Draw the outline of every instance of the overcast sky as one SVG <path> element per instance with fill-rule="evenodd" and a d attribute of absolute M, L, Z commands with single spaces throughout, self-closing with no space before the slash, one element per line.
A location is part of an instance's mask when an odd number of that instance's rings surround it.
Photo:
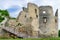
<path fill-rule="evenodd" d="M 59 15 L 60 11 L 60 0 L 0 0 L 0 9 L 7 9 L 8 10 L 11 17 L 17 17 L 19 13 L 22 9 L 22 7 L 27 7 L 27 3 L 29 2 L 37 4 L 39 6 L 43 6 L 41 5 L 45 6 L 49 5 L 53 7 L 54 12 L 54 14 L 57 8 L 58 10 L 58 19 L 59 17 L 58 22 L 59 22 L 58 25 L 58 29 L 60 29 L 60 13 Z"/>

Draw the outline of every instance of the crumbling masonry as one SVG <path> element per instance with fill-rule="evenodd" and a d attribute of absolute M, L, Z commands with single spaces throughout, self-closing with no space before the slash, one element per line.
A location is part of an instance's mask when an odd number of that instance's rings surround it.
<path fill-rule="evenodd" d="M 58 11 L 57 9 L 54 17 L 53 12 L 53 10 L 51 6 L 39 6 L 39 7 L 33 3 L 28 3 L 27 8 L 23 7 L 23 10 L 21 11 L 16 19 L 12 19 L 6 18 L 4 18 L 8 20 L 3 20 L 6 22 L 2 23 L 1 24 L 1 29 L 0 30 L 4 30 L 0 32 L 1 35 L 0 36 L 5 34 L 5 36 L 9 35 L 10 37 L 11 34 L 16 36 L 17 37 L 30 38 L 34 38 L 47 37 L 58 37 Z"/>

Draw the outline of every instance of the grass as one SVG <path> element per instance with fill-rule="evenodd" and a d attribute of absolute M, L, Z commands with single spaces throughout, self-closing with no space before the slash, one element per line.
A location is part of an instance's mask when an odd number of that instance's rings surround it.
<path fill-rule="evenodd" d="M 60 37 L 56 37 L 58 38 L 22 38 L 24 39 L 19 38 L 13 39 L 14 38 L 4 39 L 0 39 L 1 40 L 60 40 Z"/>

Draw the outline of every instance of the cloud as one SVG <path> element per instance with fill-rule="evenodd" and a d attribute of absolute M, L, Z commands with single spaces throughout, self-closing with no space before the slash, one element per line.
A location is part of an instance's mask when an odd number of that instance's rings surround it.
<path fill-rule="evenodd" d="M 8 10 L 11 17 L 17 17 L 18 13 L 19 11 L 20 13 L 20 9 L 21 10 L 23 6 L 27 6 L 24 4 L 27 4 L 25 0 L 24 1 L 20 0 L 0 0 L 0 9 L 7 9 Z"/>
<path fill-rule="evenodd" d="M 14 5 L 19 6 L 21 7 L 19 8 L 26 7 L 27 7 L 27 3 L 30 2 L 34 3 L 40 6 L 43 5 L 51 5 L 53 7 L 54 13 L 58 7 L 59 11 L 60 9 L 60 0 L 56 1 L 58 0 L 37 0 L 39 1 L 35 0 L 0 0 L 0 9 L 7 9 Z M 14 15 L 14 14 L 13 13 L 13 15 Z M 60 14 L 59 13 L 59 15 L 60 15 Z"/>
<path fill-rule="evenodd" d="M 27 3 L 29 2 L 37 4 L 38 6 L 42 6 L 43 4 L 43 6 L 48 5 L 52 6 L 54 11 L 54 15 L 56 10 L 58 7 L 59 12 L 58 10 L 59 15 L 58 13 L 59 21 L 58 19 L 59 23 L 58 25 L 60 29 L 60 0 L 0 0 L 0 9 L 7 9 L 9 12 L 11 17 L 17 17 L 19 13 L 22 9 L 22 7 L 27 7 Z"/>
<path fill-rule="evenodd" d="M 17 5 L 12 5 L 14 6 L 9 6 L 11 7 L 7 9 L 10 14 L 11 17 L 17 17 L 19 13 L 17 12 L 20 12 L 21 8 L 21 7 Z"/>
<path fill-rule="evenodd" d="M 11 7 L 7 9 L 10 13 L 18 11 L 21 9 L 20 6 L 14 5 L 12 6 Z"/>
<path fill-rule="evenodd" d="M 7 9 L 10 14 L 11 17 L 17 17 L 18 16 L 18 12 L 20 12 L 21 8 L 21 7 L 17 5 L 12 5 L 14 6 L 9 6 L 11 7 Z"/>

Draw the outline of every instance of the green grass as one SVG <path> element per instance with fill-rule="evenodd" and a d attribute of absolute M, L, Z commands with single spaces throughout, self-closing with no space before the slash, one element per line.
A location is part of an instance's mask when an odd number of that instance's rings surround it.
<path fill-rule="evenodd" d="M 20 38 L 12 39 L 14 38 L 6 39 L 0 39 L 1 40 L 60 40 L 59 36 L 58 38 L 26 38 L 20 39 L 22 38 L 18 39 Z"/>

